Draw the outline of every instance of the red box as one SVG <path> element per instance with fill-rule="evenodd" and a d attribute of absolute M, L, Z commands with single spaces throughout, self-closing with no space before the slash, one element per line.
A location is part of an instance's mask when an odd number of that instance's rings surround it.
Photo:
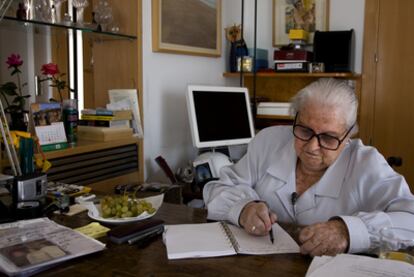
<path fill-rule="evenodd" d="M 304 62 L 308 62 L 312 61 L 313 55 L 313 53 L 309 51 L 303 50 L 275 50 L 274 53 L 274 58 L 275 62 L 286 62 L 291 61 Z"/>

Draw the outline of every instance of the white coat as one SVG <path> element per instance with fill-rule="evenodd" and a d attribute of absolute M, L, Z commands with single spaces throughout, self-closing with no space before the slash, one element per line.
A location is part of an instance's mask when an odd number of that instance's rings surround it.
<path fill-rule="evenodd" d="M 397 173 L 389 166 L 384 158 L 375 148 L 363 145 L 360 139 L 352 139 L 345 147 L 337 159 L 326 171 L 320 180 L 309 188 L 299 197 L 294 206 L 292 202 L 292 195 L 296 190 L 296 182 L 295 173 L 297 157 L 294 147 L 294 139 L 291 126 L 278 126 L 264 129 L 256 135 L 249 145 L 246 155 L 236 164 L 222 168 L 219 180 L 210 182 L 204 186 L 203 196 L 208 210 L 208 218 L 216 220 L 226 220 L 238 225 L 238 221 L 241 210 L 248 203 L 254 200 L 261 200 L 266 202 L 271 210 L 276 213 L 279 222 L 291 222 L 303 225 L 307 225 L 326 221 L 333 217 L 340 217 L 346 223 L 350 237 L 349 252 L 354 253 L 367 251 L 378 246 L 380 229 L 387 226 L 397 226 L 414 230 L 414 198 L 403 176 Z"/>

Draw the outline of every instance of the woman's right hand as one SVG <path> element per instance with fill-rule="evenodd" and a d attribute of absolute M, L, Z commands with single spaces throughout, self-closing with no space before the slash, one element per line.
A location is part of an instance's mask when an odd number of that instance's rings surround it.
<path fill-rule="evenodd" d="M 271 230 L 272 224 L 276 222 L 277 218 L 276 214 L 270 211 L 268 207 L 265 202 L 258 202 L 254 201 L 245 205 L 240 215 L 239 220 L 240 225 L 245 229 L 248 233 L 256 235 L 267 235 L 270 230 Z"/>

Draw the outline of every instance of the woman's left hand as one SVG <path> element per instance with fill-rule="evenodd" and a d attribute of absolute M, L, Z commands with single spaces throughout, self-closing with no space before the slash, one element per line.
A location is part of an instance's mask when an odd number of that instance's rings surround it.
<path fill-rule="evenodd" d="M 315 256 L 328 255 L 333 256 L 339 253 L 343 253 L 347 250 L 349 242 L 349 237 L 348 230 L 344 222 L 340 219 L 335 219 L 323 223 L 319 223 L 307 226 L 300 232 L 299 239 L 302 244 L 301 247 L 301 254 L 308 254 L 311 256 Z"/>

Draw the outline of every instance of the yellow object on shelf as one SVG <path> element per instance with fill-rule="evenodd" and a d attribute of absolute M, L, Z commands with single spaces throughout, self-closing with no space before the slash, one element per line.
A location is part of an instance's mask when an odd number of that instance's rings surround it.
<path fill-rule="evenodd" d="M 306 31 L 302 29 L 291 29 L 289 30 L 289 34 L 288 36 L 290 40 L 302 40 L 307 41 L 309 36 L 309 33 Z"/>

